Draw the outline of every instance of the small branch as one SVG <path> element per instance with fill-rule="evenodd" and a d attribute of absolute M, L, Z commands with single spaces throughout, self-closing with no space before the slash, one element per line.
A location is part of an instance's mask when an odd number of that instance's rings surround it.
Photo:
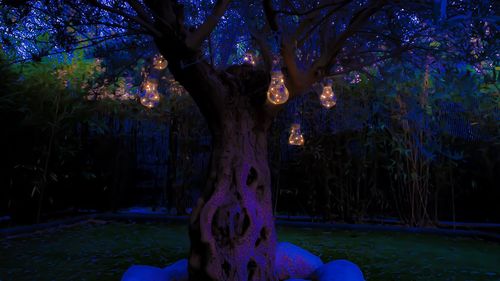
<path fill-rule="evenodd" d="M 260 35 L 258 31 L 257 31 L 252 30 L 251 33 L 252 38 L 255 40 L 261 51 L 264 62 L 265 70 L 269 72 L 271 71 L 272 67 L 272 53 L 267 43 L 264 38 Z"/>
<path fill-rule="evenodd" d="M 187 36 L 186 41 L 186 45 L 191 49 L 196 50 L 200 47 L 204 40 L 208 38 L 208 37 L 215 28 L 220 19 L 224 14 L 227 9 L 231 0 L 218 0 L 212 12 L 212 14 L 208 16 L 203 24 L 196 30 Z"/>
<path fill-rule="evenodd" d="M 120 10 L 116 9 L 113 8 L 103 4 L 97 0 L 87 0 L 90 4 L 102 10 L 104 10 L 110 13 L 122 16 L 126 19 L 133 21 L 137 23 L 144 28 L 153 35 L 157 37 L 161 37 L 161 32 L 156 29 L 153 25 L 139 17 L 133 16 Z"/>
<path fill-rule="evenodd" d="M 299 68 L 296 61 L 295 48 L 295 43 L 293 39 L 288 37 L 287 35 L 283 35 L 281 40 L 280 51 L 283 60 L 284 68 L 286 73 L 285 77 L 285 81 L 286 85 L 290 92 L 292 96 L 301 91 L 304 87 L 304 81 L 306 78 L 303 72 Z M 266 17 L 267 22 L 271 28 L 275 32 L 279 32 L 279 26 L 276 19 L 277 14 L 275 10 L 273 9 L 271 0 L 263 0 L 263 4 L 264 10 Z"/>
<path fill-rule="evenodd" d="M 317 12 L 309 14 L 304 20 L 302 20 L 297 28 L 294 33 L 293 40 L 296 41 L 302 34 L 306 33 L 306 34 L 303 39 L 299 40 L 300 41 L 304 42 L 306 37 L 307 38 L 311 35 L 313 30 L 321 23 L 326 19 L 330 17 L 333 12 L 329 12 L 325 17 L 320 17 L 320 11 L 317 11 Z M 298 42 L 298 46 L 301 46 L 302 44 Z M 305 32 L 306 29 L 308 29 L 308 32 Z"/>
<path fill-rule="evenodd" d="M 314 77 L 313 81 L 320 79 L 328 72 L 336 57 L 344 45 L 344 43 L 362 27 L 369 18 L 377 12 L 384 6 L 386 1 L 383 0 L 379 1 L 376 0 L 366 7 L 357 12 L 352 18 L 350 22 L 345 31 L 341 33 L 338 37 L 332 39 L 326 50 L 313 64 L 309 71 L 308 76 Z"/>
<path fill-rule="evenodd" d="M 283 60 L 284 67 L 286 74 L 286 79 L 287 87 L 290 91 L 290 94 L 293 96 L 301 92 L 305 89 L 307 84 L 308 78 L 304 72 L 300 70 L 297 64 L 294 45 L 294 42 L 291 42 L 289 39 L 283 38 L 281 44 L 280 52 Z"/>
<path fill-rule="evenodd" d="M 307 30 L 307 32 L 302 32 L 304 31 L 300 29 L 307 27 L 311 26 L 310 25 L 306 25 L 301 28 L 299 25 L 298 34 L 297 32 L 296 37 L 297 39 L 300 34 L 305 33 L 305 35 L 299 40 L 298 41 L 298 45 L 301 46 L 305 43 L 308 38 L 313 34 L 315 29 L 319 27 L 335 13 L 335 10 L 332 10 L 326 15 L 320 19 Z M 314 20 L 315 18 L 316 17 L 311 18 Z M 312 19 L 310 23 L 313 23 Z"/>
<path fill-rule="evenodd" d="M 178 12 L 174 11 L 174 4 L 172 0 L 165 0 L 161 1 L 153 0 L 143 0 L 144 4 L 147 6 L 148 10 L 155 20 L 155 24 L 161 23 L 165 29 L 166 28 L 170 33 L 174 33 L 176 21 L 182 16 L 183 10 L 181 6 Z M 131 0 L 136 1 L 138 0 Z"/>
<path fill-rule="evenodd" d="M 335 2 L 333 3 L 331 3 L 321 4 L 316 7 L 306 11 L 300 12 L 295 9 L 294 10 L 293 12 L 284 10 L 280 10 L 274 11 L 278 14 L 281 14 L 291 16 L 306 16 L 312 13 L 323 10 L 324 9 L 333 6 L 337 6 L 341 4 L 341 3 Z M 345 1 L 341 1 L 342 3 L 344 2 L 352 2 L 352 0 L 349 0 Z"/>
<path fill-rule="evenodd" d="M 338 72 L 330 73 L 325 74 L 326 77 L 344 75 L 349 73 L 353 71 L 363 71 L 364 67 L 377 64 L 393 58 L 393 56 L 391 55 L 385 55 L 387 56 L 382 56 L 370 61 L 370 62 L 359 64 L 355 66 L 352 66 L 343 70 Z"/>
<path fill-rule="evenodd" d="M 86 49 L 100 44 L 111 39 L 115 39 L 117 38 L 112 38 L 108 39 L 107 39 L 96 42 L 93 42 L 84 46 L 80 46 L 73 48 L 54 52 L 45 54 L 41 57 L 46 57 L 59 54 L 71 52 L 78 50 Z M 125 47 L 110 49 L 107 50 L 108 55 L 110 53 L 117 52 L 125 50 L 129 50 L 133 47 L 129 46 L 125 46 Z M 32 57 L 27 59 L 22 59 L 13 61 L 9 64 L 13 65 L 14 64 L 32 61 Z M 142 44 L 143 48 L 147 46 L 147 44 L 143 45 Z M 136 46 L 141 47 L 141 45 Z"/>
<path fill-rule="evenodd" d="M 263 6 L 266 19 L 272 31 L 276 32 L 280 29 L 279 28 L 276 17 L 277 15 L 276 11 L 273 9 L 272 4 L 272 0 L 263 0 Z"/>
<path fill-rule="evenodd" d="M 133 9 L 141 19 L 150 24 L 152 24 L 152 22 L 150 20 L 150 16 L 144 8 L 144 6 L 136 0 L 125 0 Z"/>

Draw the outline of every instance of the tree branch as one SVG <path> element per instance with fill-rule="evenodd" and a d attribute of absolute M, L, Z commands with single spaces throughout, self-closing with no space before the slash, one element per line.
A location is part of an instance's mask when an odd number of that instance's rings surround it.
<path fill-rule="evenodd" d="M 263 60 L 264 60 L 264 69 L 269 72 L 271 71 L 272 67 L 272 53 L 267 43 L 264 38 L 260 35 L 258 31 L 252 30 L 251 33 L 252 38 L 255 40 L 261 51 Z"/>
<path fill-rule="evenodd" d="M 208 16 L 203 24 L 196 30 L 188 35 L 186 39 L 186 46 L 193 50 L 197 50 L 203 42 L 211 33 L 215 28 L 220 19 L 224 14 L 227 9 L 231 0 L 218 0 L 213 10 L 211 15 Z"/>
<path fill-rule="evenodd" d="M 161 32 L 159 31 L 150 23 L 137 16 L 133 16 L 120 10 L 116 9 L 113 8 L 99 2 L 99 0 L 87 0 L 90 4 L 98 8 L 106 11 L 113 14 L 119 15 L 125 18 L 126 19 L 131 20 L 137 23 L 144 28 L 153 35 L 158 37 L 161 36 Z"/>
<path fill-rule="evenodd" d="M 345 31 L 340 34 L 337 38 L 332 38 L 332 39 L 326 52 L 323 53 L 317 61 L 315 61 L 311 69 L 316 75 L 328 72 L 328 71 L 336 57 L 342 48 L 345 42 L 361 28 L 369 18 L 377 12 L 384 6 L 386 1 L 382 0 L 375 0 L 369 5 L 365 8 L 357 12 L 352 18 L 350 22 Z"/>
<path fill-rule="evenodd" d="M 263 6 L 266 19 L 270 27 L 273 32 L 277 32 L 279 29 L 279 28 L 276 17 L 277 15 L 276 11 L 273 9 L 272 4 L 272 0 L 263 0 Z"/>
<path fill-rule="evenodd" d="M 296 10 L 297 9 L 293 9 L 294 11 L 279 10 L 275 11 L 277 15 L 278 14 L 281 14 L 291 16 L 306 16 L 312 13 L 314 13 L 320 11 L 324 9 L 332 6 L 336 6 L 340 5 L 344 2 L 346 2 L 346 1 L 336 2 L 326 1 L 322 1 L 328 3 L 321 4 L 317 6 L 306 11 L 301 12 Z M 351 2 L 353 0 L 348 0 L 347 2 Z"/>
<path fill-rule="evenodd" d="M 290 92 L 291 96 L 294 96 L 306 89 L 308 84 L 312 84 L 308 79 L 307 74 L 298 67 L 296 59 L 294 43 L 290 41 L 290 39 L 283 37 L 281 42 L 280 51 L 283 61 L 284 68 L 286 75 L 286 85 Z"/>
<path fill-rule="evenodd" d="M 150 16 L 146 11 L 142 5 L 138 1 L 134 0 L 125 0 L 133 9 L 137 14 L 140 18 L 149 23 L 151 23 L 150 20 Z"/>
<path fill-rule="evenodd" d="M 385 6 L 387 0 L 372 0 L 363 8 L 354 14 L 345 30 L 337 37 L 333 37 L 324 49 L 321 55 L 307 70 L 303 71 L 298 67 L 295 54 L 296 38 L 301 32 L 296 32 L 294 37 L 288 38 L 282 37 L 280 52 L 283 59 L 284 67 L 286 74 L 286 83 L 292 98 L 305 92 L 315 83 L 327 75 L 335 59 L 347 40 L 355 34 L 365 23 L 369 18 Z M 269 23 L 274 23 L 276 30 L 274 31 L 279 31 L 279 27 L 276 22 L 276 18 L 277 12 L 273 10 L 271 0 L 263 0 L 266 17 Z M 328 18 L 332 13 L 341 9 L 353 1 L 351 0 L 345 0 L 335 3 L 335 7 L 328 14 Z M 314 9 L 308 12 L 314 14 Z M 318 24 L 321 24 L 321 19 Z"/>
<path fill-rule="evenodd" d="M 143 0 L 146 6 L 148 7 L 151 14 L 154 18 L 156 20 L 155 24 L 159 23 L 170 32 L 174 32 L 174 26 L 181 16 L 182 16 L 183 10 L 181 6 L 174 3 L 170 0 L 156 1 L 158 0 Z M 180 6 L 177 12 L 173 10 L 179 7 L 175 7 L 173 5 Z M 131 0 L 136 1 L 138 0 Z"/>
<path fill-rule="evenodd" d="M 351 0 L 347 0 L 340 2 L 336 7 L 331 10 L 315 24 L 311 27 L 309 28 L 307 32 L 305 32 L 305 36 L 299 40 L 298 41 L 298 45 L 300 46 L 313 34 L 314 30 L 324 23 L 327 20 L 336 12 L 340 10 L 353 1 Z M 297 34 L 297 38 L 301 34 Z"/>

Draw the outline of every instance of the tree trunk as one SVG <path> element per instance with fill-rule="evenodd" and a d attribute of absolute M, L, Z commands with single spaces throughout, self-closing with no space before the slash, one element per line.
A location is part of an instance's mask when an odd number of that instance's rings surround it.
<path fill-rule="evenodd" d="M 246 103 L 246 98 L 243 96 L 226 105 L 225 117 L 218 131 L 213 134 L 213 151 L 207 189 L 203 197 L 199 199 L 190 221 L 191 254 L 189 260 L 191 280 L 272 281 L 276 281 L 274 265 L 276 238 L 272 213 L 271 186 L 267 152 L 267 126 L 258 122 L 250 107 Z"/>
<path fill-rule="evenodd" d="M 279 107 L 271 107 L 266 102 L 266 95 L 271 78 L 269 69 L 259 69 L 250 65 L 236 65 L 223 70 L 216 69 L 201 57 L 200 53 L 191 50 L 174 38 L 157 38 L 156 43 L 160 51 L 169 62 L 169 70 L 191 95 L 207 122 L 212 135 L 212 154 L 206 187 L 191 216 L 189 229 L 191 246 L 189 261 L 189 273 L 191 281 L 276 281 L 275 265 L 276 237 L 272 213 L 271 184 L 267 148 L 267 136 L 270 125 Z"/>

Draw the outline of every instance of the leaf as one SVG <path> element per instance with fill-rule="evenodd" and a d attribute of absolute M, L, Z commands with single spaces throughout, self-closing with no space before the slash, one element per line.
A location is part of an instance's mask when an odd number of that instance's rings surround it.
<path fill-rule="evenodd" d="M 430 43 L 429 46 L 433 48 L 439 48 L 441 45 L 441 43 L 437 41 L 434 41 Z"/>
<path fill-rule="evenodd" d="M 34 197 L 35 192 L 38 191 L 38 186 L 36 185 L 34 185 L 31 193 L 31 197 Z"/>
<path fill-rule="evenodd" d="M 55 182 L 58 182 L 58 178 L 56 174 L 54 173 L 50 173 L 50 175 L 51 179 Z"/>

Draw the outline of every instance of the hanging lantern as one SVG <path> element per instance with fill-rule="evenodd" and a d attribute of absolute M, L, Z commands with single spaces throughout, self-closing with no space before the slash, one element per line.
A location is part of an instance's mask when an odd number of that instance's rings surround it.
<path fill-rule="evenodd" d="M 256 63 L 254 55 L 250 52 L 248 52 L 244 55 L 243 60 L 245 64 L 255 65 Z"/>
<path fill-rule="evenodd" d="M 140 98 L 140 101 L 142 105 L 148 108 L 152 108 L 158 105 L 160 100 L 160 96 L 157 90 L 158 86 L 158 84 L 156 80 L 152 79 L 147 79 L 143 82 L 142 89 L 139 94 Z"/>
<path fill-rule="evenodd" d="M 158 105 L 160 100 L 160 96 L 158 92 L 142 92 L 141 96 L 140 97 L 140 101 L 142 105 L 148 108 L 152 108 Z"/>
<path fill-rule="evenodd" d="M 337 99 L 331 85 L 332 84 L 328 84 L 323 87 L 323 90 L 320 96 L 320 101 L 323 107 L 327 108 L 327 109 L 331 108 L 335 106 L 337 102 Z"/>
<path fill-rule="evenodd" d="M 168 65 L 168 61 L 166 59 L 165 60 L 161 54 L 157 54 L 153 59 L 153 65 L 155 69 L 161 70 L 165 69 Z"/>
<path fill-rule="evenodd" d="M 300 128 L 300 124 L 292 124 L 289 139 L 289 144 L 292 145 L 296 146 L 300 146 L 304 145 L 304 138 L 301 132 Z"/>
<path fill-rule="evenodd" d="M 285 85 L 284 81 L 284 77 L 280 70 L 275 72 L 273 72 L 267 95 L 269 102 L 276 105 L 283 104 L 287 101 L 289 97 L 289 93 L 288 90 Z"/>
<path fill-rule="evenodd" d="M 147 79 L 143 84 L 142 86 L 144 90 L 144 91 L 149 92 L 156 92 L 157 90 L 158 85 L 156 81 L 151 79 Z"/>

